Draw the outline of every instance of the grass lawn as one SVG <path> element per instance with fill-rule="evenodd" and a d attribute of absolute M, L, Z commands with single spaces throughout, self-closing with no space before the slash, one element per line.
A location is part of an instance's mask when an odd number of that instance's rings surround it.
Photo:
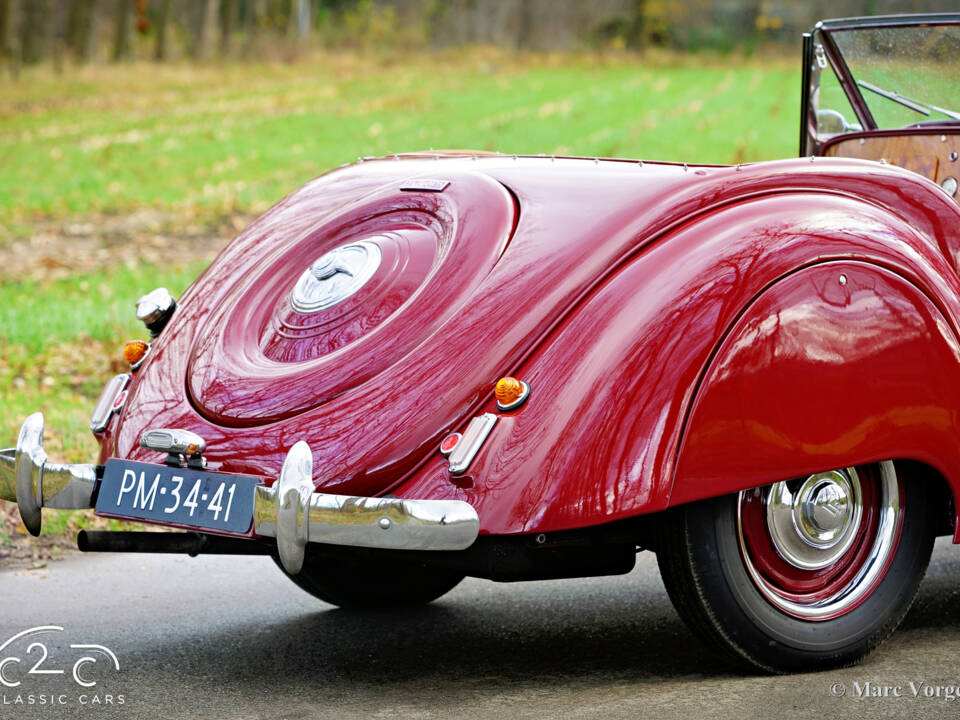
<path fill-rule="evenodd" d="M 640 58 L 630 55 L 519 56 L 480 50 L 385 59 L 323 54 L 296 64 L 202 66 L 141 64 L 68 70 L 58 77 L 46 69 L 26 70 L 17 84 L 0 77 L 0 261 L 0 327 L 0 447 L 13 441 L 24 416 L 38 408 L 47 415 L 47 446 L 53 458 L 89 461 L 95 446 L 85 424 L 105 379 L 122 368 L 119 349 L 124 340 L 144 335 L 133 316 L 133 301 L 144 291 L 163 284 L 179 295 L 209 259 L 192 253 L 189 235 L 228 218 L 258 213 L 298 186 L 330 168 L 362 156 L 435 148 L 465 148 L 523 154 L 566 154 L 725 163 L 786 157 L 796 153 L 800 64 L 792 59 L 741 59 L 704 56 Z M 115 241 L 91 261 L 74 265 L 71 253 L 78 242 L 70 227 L 87 226 L 83 242 L 97 246 L 100 231 L 118 218 L 146 212 L 160 218 L 119 247 Z M 41 263 L 20 267 L 21 253 L 39 244 L 49 248 Z M 180 238 L 173 260 L 163 263 L 163 237 Z M 153 234 L 153 254 L 138 252 L 144 231 Z"/>
<path fill-rule="evenodd" d="M 236 210 L 258 212 L 322 171 L 363 156 L 432 148 L 466 148 L 524 154 L 567 154 L 722 163 L 778 158 L 796 154 L 800 63 L 785 60 L 740 62 L 712 57 L 663 58 L 647 62 L 635 57 L 528 56 L 461 52 L 376 63 L 349 56 L 317 56 L 310 62 L 291 65 L 164 66 L 148 65 L 72 70 L 59 77 L 43 71 L 25 74 L 17 85 L 0 79 L 0 229 L 18 235 L 28 231 L 36 213 L 55 215 L 125 212 L 146 206 L 199 215 Z"/>

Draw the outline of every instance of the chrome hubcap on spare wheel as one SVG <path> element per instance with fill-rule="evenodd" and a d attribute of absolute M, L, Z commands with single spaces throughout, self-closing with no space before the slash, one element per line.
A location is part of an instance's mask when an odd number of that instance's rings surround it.
<path fill-rule="evenodd" d="M 296 312 L 308 314 L 332 307 L 352 296 L 371 279 L 380 265 L 382 254 L 378 245 L 367 239 L 333 249 L 313 262 L 309 268 L 302 273 L 292 292 L 291 303 Z"/>

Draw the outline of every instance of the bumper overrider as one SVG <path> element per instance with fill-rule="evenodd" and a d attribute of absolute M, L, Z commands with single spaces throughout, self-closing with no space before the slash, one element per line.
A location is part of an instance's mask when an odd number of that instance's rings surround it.
<path fill-rule="evenodd" d="M 308 542 L 345 546 L 401 550 L 453 551 L 466 549 L 477 539 L 480 519 L 473 507 L 464 501 L 362 497 L 347 496 L 314 492 L 312 474 L 313 456 L 308 444 L 300 440 L 289 451 L 276 481 L 272 486 L 258 485 L 254 488 L 252 529 L 256 536 L 275 538 L 280 561 L 287 573 L 296 574 L 302 567 Z M 42 413 L 35 413 L 26 419 L 20 431 L 16 447 L 0 450 L 0 499 L 16 502 L 25 526 L 35 536 L 41 530 L 41 508 L 86 509 L 94 507 L 101 471 L 94 464 L 62 464 L 50 462 L 43 448 L 44 419 Z"/>

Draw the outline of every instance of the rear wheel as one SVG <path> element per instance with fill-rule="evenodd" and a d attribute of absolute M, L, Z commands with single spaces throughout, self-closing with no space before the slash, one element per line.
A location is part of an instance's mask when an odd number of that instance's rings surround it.
<path fill-rule="evenodd" d="M 929 502 L 918 483 L 904 483 L 892 461 L 825 472 L 678 508 L 666 515 L 658 548 L 658 563 L 668 592 L 681 617 L 697 633 L 729 657 L 767 671 L 792 671 L 850 664 L 862 658 L 894 630 L 908 610 L 924 574 L 932 549 L 934 535 Z"/>
<path fill-rule="evenodd" d="M 400 609 L 427 604 L 452 590 L 464 578 L 463 574 L 418 564 L 387 562 L 366 559 L 347 562 L 340 558 L 321 556 L 311 558 L 308 553 L 301 573 L 287 576 L 302 589 L 323 601 L 345 609 L 377 611 Z"/>

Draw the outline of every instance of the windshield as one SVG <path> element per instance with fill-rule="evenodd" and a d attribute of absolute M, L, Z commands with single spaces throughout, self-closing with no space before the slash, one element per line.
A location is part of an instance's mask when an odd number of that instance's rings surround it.
<path fill-rule="evenodd" d="M 830 36 L 845 61 L 878 129 L 886 129 L 926 122 L 945 122 L 960 121 L 960 25 L 926 25 L 922 26 L 877 27 L 830 31 Z"/>

